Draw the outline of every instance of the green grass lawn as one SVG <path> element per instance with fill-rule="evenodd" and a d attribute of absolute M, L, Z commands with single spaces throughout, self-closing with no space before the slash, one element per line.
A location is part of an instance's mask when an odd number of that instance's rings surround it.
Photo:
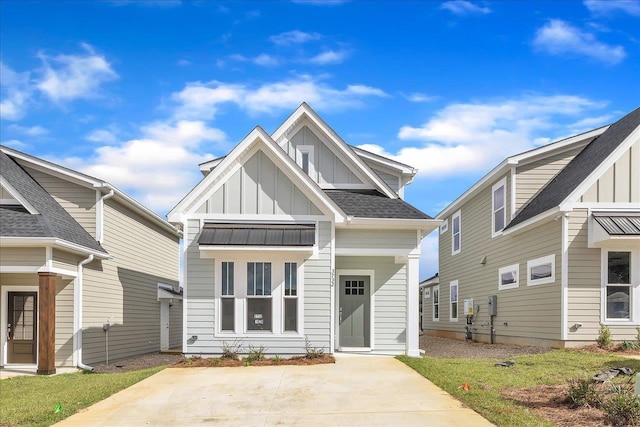
<path fill-rule="evenodd" d="M 511 358 L 517 363 L 509 368 L 494 367 L 495 359 L 446 359 L 398 357 L 397 358 L 498 426 L 551 426 L 552 424 L 529 411 L 526 407 L 500 396 L 500 390 L 513 387 L 520 388 L 542 385 L 552 385 L 566 383 L 568 379 L 589 377 L 610 367 L 628 367 L 635 370 L 640 370 L 640 360 L 577 351 L 556 350 L 543 354 L 518 356 Z M 465 381 L 471 386 L 469 391 L 462 390 L 461 386 Z"/>
<path fill-rule="evenodd" d="M 80 372 L 71 374 L 65 374 L 47 377 L 43 376 L 25 376 L 8 379 L 0 380 L 0 426 L 47 426 L 70 416 L 82 409 L 91 405 L 160 371 L 163 367 L 143 370 L 109 374 L 100 374 Z M 57 403 L 60 403 L 61 410 L 56 414 Z"/>

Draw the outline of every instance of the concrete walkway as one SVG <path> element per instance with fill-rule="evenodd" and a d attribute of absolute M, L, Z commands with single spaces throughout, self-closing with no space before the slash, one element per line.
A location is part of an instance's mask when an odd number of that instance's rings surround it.
<path fill-rule="evenodd" d="M 135 426 L 145 425 L 168 426 L 206 424 L 229 426 L 271 426 L 283 424 L 313 426 L 491 426 L 489 422 L 400 362 L 390 357 L 338 355 L 336 364 L 326 365 L 225 368 L 175 368 L 167 369 L 61 422 L 60 426 Z"/>

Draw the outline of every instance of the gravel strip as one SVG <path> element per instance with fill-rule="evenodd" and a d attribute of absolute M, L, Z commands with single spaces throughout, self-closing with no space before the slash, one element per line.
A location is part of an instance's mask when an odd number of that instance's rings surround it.
<path fill-rule="evenodd" d="M 467 342 L 460 340 L 425 335 L 420 336 L 420 348 L 425 351 L 425 356 L 436 358 L 484 358 L 507 359 L 513 356 L 529 354 L 538 354 L 548 352 L 551 348 L 509 345 L 501 344 L 488 344 L 473 342 Z"/>

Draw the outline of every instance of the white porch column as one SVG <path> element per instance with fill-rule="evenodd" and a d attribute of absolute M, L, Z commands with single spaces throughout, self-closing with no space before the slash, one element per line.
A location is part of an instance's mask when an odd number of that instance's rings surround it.
<path fill-rule="evenodd" d="M 420 357 L 419 344 L 419 303 L 418 299 L 419 293 L 419 262 L 420 254 L 409 254 L 406 266 L 407 270 L 407 315 L 406 338 L 406 355 L 412 357 Z"/>

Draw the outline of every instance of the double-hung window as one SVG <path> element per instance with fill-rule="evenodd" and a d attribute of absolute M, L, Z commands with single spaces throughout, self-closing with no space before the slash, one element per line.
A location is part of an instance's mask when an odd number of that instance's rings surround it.
<path fill-rule="evenodd" d="M 284 265 L 285 270 L 284 281 L 284 332 L 293 331 L 297 331 L 298 314 L 297 313 L 298 298 L 297 283 L 297 268 L 298 264 L 294 262 L 286 262 Z"/>
<path fill-rule="evenodd" d="M 458 321 L 458 280 L 450 282 L 450 321 Z"/>
<path fill-rule="evenodd" d="M 457 211 L 452 217 L 452 255 L 458 254 L 461 250 L 461 211 Z"/>
<path fill-rule="evenodd" d="M 440 306 L 439 301 L 439 285 L 437 285 L 433 287 L 433 297 L 432 301 L 433 309 L 433 321 L 439 321 L 440 316 L 440 312 L 439 310 Z"/>
<path fill-rule="evenodd" d="M 499 235 L 506 226 L 506 179 L 504 178 L 492 187 L 492 237 Z"/>
<path fill-rule="evenodd" d="M 609 251 L 607 254 L 607 268 L 606 272 L 607 276 L 605 291 L 606 304 L 605 309 L 605 319 L 617 321 L 624 320 L 631 320 L 632 313 L 631 312 L 632 291 L 631 280 L 631 252 L 619 252 Z"/>
<path fill-rule="evenodd" d="M 271 263 L 267 262 L 247 262 L 247 331 L 272 331 L 272 309 L 271 286 Z"/>
<path fill-rule="evenodd" d="M 234 281 L 234 262 L 222 262 L 221 266 L 222 272 L 222 286 L 220 303 L 221 315 L 221 331 L 230 332 L 235 332 L 235 304 Z"/>

